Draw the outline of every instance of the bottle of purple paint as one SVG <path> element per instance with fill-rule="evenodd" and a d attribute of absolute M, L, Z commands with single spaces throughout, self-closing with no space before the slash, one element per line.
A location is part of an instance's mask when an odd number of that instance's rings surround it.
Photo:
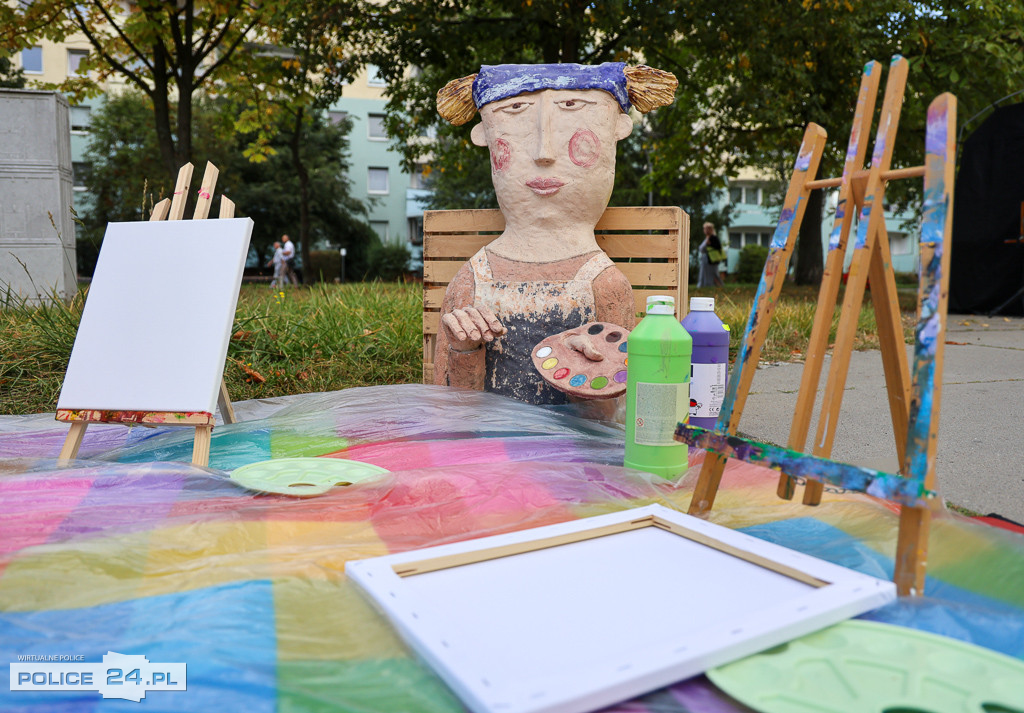
<path fill-rule="evenodd" d="M 690 311 L 681 323 L 693 340 L 693 349 L 691 361 L 691 371 L 689 424 L 713 430 L 725 396 L 728 369 L 730 332 L 728 328 L 714 312 L 714 298 L 693 296 L 690 300 Z"/>

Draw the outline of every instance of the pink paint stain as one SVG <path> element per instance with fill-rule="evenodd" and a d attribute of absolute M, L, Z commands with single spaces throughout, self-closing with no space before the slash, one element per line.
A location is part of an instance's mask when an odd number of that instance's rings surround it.
<path fill-rule="evenodd" d="M 576 131 L 570 140 L 568 149 L 570 158 L 575 165 L 583 167 L 589 167 L 595 164 L 600 154 L 600 142 L 595 133 L 588 129 L 581 129 Z"/>
<path fill-rule="evenodd" d="M 511 152 L 509 143 L 503 139 L 497 139 L 494 144 L 493 148 L 491 152 L 492 167 L 494 171 L 499 172 L 505 170 L 509 164 Z"/>

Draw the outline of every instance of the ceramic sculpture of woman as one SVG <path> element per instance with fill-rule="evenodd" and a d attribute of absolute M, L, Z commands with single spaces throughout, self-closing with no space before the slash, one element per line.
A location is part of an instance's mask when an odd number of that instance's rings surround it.
<path fill-rule="evenodd" d="M 531 350 L 543 338 L 597 320 L 632 329 L 636 319 L 630 282 L 597 245 L 593 229 L 606 208 L 614 184 L 616 143 L 631 133 L 630 105 L 643 112 L 671 103 L 676 85 L 674 75 L 647 67 L 608 63 L 594 66 L 568 64 L 483 66 L 478 74 L 452 81 L 438 93 L 439 113 L 455 125 L 465 124 L 479 109 L 482 121 L 471 130 L 473 144 L 489 147 L 492 181 L 506 225 L 504 232 L 463 265 L 449 285 L 443 301 L 434 362 L 434 383 L 490 391 L 535 404 L 565 403 L 569 397 L 548 385 L 532 366 Z M 586 335 L 575 337 L 567 345 L 595 361 L 603 358 Z"/>

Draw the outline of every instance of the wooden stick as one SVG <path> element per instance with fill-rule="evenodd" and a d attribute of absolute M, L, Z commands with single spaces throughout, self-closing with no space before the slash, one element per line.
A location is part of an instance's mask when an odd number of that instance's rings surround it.
<path fill-rule="evenodd" d="M 836 427 L 855 337 L 875 240 L 884 224 L 884 211 L 883 207 L 885 183 L 880 175 L 889 168 L 902 105 L 908 70 L 907 59 L 897 56 L 891 63 L 875 140 L 872 162 L 858 223 L 858 230 L 827 382 L 812 452 L 815 456 L 830 457 L 836 432 Z M 820 502 L 822 487 L 820 483 L 809 482 L 805 488 L 803 502 L 812 506 Z"/>
<path fill-rule="evenodd" d="M 166 219 L 168 215 L 171 202 L 170 198 L 164 198 L 154 206 L 149 221 L 161 221 Z"/>
<path fill-rule="evenodd" d="M 218 404 L 224 423 L 236 423 L 237 419 L 230 398 L 226 383 L 223 377 L 222 378 L 218 396 Z"/>
<path fill-rule="evenodd" d="M 167 217 L 168 220 L 179 220 L 183 219 L 187 198 L 187 194 L 193 171 L 193 164 L 187 163 L 179 169 L 179 171 L 169 213 Z"/>
<path fill-rule="evenodd" d="M 919 318 L 916 335 L 907 447 L 903 470 L 908 477 L 922 482 L 924 487 L 933 488 L 936 480 L 935 467 L 947 313 L 953 203 L 957 98 L 947 93 L 936 98 L 929 107 L 927 115 L 925 196 L 920 245 L 921 275 L 919 290 Z M 904 507 L 901 511 L 895 565 L 894 580 L 900 595 L 923 594 L 924 590 L 931 513 L 926 509 Z"/>
<path fill-rule="evenodd" d="M 215 189 L 219 171 L 209 160 L 206 165 L 202 181 L 197 193 L 198 196 L 193 216 L 193 219 L 206 219 L 209 214 L 210 208 L 212 204 L 212 197 Z"/>
<path fill-rule="evenodd" d="M 851 176 L 863 167 L 881 74 L 881 64 L 872 60 L 865 65 L 850 135 L 837 207 L 810 337 L 806 350 L 804 366 L 788 442 L 789 449 L 804 451 L 820 378 L 842 275 L 848 237 L 855 213 L 855 204 Z M 795 489 L 793 479 L 784 473 L 779 478 L 777 490 L 779 497 L 791 499 Z"/>
<path fill-rule="evenodd" d="M 235 214 L 235 205 L 233 201 L 222 194 L 220 200 L 219 215 L 218 217 L 222 219 L 227 219 L 234 218 Z"/>
<path fill-rule="evenodd" d="M 908 178 L 920 177 L 925 174 L 925 165 L 917 166 L 884 171 L 881 175 L 881 180 L 886 181 Z M 811 190 L 838 187 L 843 183 L 844 176 L 832 178 L 818 179 L 807 184 Z M 853 175 L 860 176 L 858 175 L 868 176 L 869 170 L 867 169 L 862 169 Z"/>
<path fill-rule="evenodd" d="M 871 288 L 871 299 L 876 318 L 877 330 L 897 455 L 898 463 L 904 463 L 909 408 L 910 380 L 906 345 L 887 231 L 883 223 L 877 236 L 869 267 L 869 277 Z"/>
<path fill-rule="evenodd" d="M 735 434 L 757 365 L 771 318 L 788 269 L 789 259 L 796 241 L 809 193 L 805 182 L 817 172 L 827 135 L 824 128 L 812 123 L 807 126 L 795 164 L 787 193 L 746 328 L 715 430 L 724 433 Z M 726 460 L 706 457 L 689 508 L 690 515 L 704 515 L 712 508 Z"/>
<path fill-rule="evenodd" d="M 210 447 L 212 438 L 212 426 L 197 426 L 195 430 L 192 463 L 197 466 L 206 467 L 209 462 Z"/>
<path fill-rule="evenodd" d="M 88 424 L 85 422 L 77 422 L 72 423 L 68 434 L 58 457 L 58 464 L 61 465 L 65 464 L 76 457 L 81 444 Z"/>

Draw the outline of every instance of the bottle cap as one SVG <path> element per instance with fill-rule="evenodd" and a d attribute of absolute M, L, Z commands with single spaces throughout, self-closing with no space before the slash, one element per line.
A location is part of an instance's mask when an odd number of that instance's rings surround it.
<path fill-rule="evenodd" d="M 647 297 L 647 305 L 646 314 L 666 314 L 673 315 L 675 302 L 674 297 L 666 295 L 656 295 Z"/>
<path fill-rule="evenodd" d="M 714 311 L 714 303 L 715 301 L 713 297 L 690 297 L 690 311 Z"/>

